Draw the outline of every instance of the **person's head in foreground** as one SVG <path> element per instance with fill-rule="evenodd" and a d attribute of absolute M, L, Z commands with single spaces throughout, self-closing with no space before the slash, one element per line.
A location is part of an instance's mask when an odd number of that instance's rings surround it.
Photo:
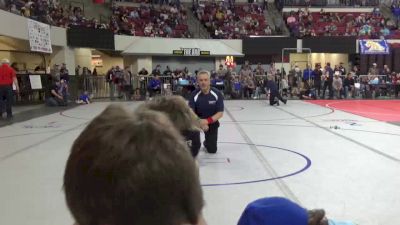
<path fill-rule="evenodd" d="M 147 110 L 152 110 L 162 112 L 166 114 L 169 118 L 174 126 L 180 131 L 191 130 L 200 130 L 200 126 L 196 115 L 193 111 L 188 105 L 184 98 L 180 96 L 175 95 L 171 96 L 161 96 L 154 99 L 146 103 L 139 106 L 138 111 L 139 112 Z"/>
<path fill-rule="evenodd" d="M 308 210 L 291 201 L 288 199 L 281 197 L 270 197 L 259 199 L 248 204 L 241 216 L 239 220 L 238 225 L 332 225 L 356 225 L 351 222 L 341 222 L 329 219 L 329 221 L 325 216 L 325 211 L 321 209 Z"/>
<path fill-rule="evenodd" d="M 66 167 L 64 177 L 64 186 L 67 204 L 77 224 L 85 225 L 169 225 L 198 224 L 203 222 L 201 212 L 203 205 L 202 192 L 195 163 L 180 135 L 165 115 L 161 113 L 152 111 L 145 111 L 132 114 L 117 106 L 109 106 L 87 126 L 74 143 Z"/>

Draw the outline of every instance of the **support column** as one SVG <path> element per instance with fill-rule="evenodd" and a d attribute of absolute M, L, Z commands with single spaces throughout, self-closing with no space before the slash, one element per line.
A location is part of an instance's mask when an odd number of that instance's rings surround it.
<path fill-rule="evenodd" d="M 58 48 L 60 49 L 53 48 L 53 52 L 52 57 L 50 62 L 46 62 L 49 63 L 50 63 L 50 67 L 53 67 L 54 63 L 55 64 L 61 65 L 63 63 L 65 63 L 70 75 L 75 75 L 75 56 L 73 48 L 65 47 Z"/>

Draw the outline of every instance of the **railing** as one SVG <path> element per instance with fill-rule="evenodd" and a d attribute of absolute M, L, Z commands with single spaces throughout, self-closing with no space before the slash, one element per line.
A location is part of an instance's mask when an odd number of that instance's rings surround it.
<path fill-rule="evenodd" d="M 19 83 L 20 93 L 15 95 L 16 104 L 25 104 L 44 103 L 46 98 L 49 93 L 49 89 L 52 84 L 51 76 L 42 74 L 18 74 L 17 76 Z M 390 76 L 382 75 L 373 76 L 369 75 L 354 76 L 356 96 L 360 98 L 370 98 L 383 97 L 390 98 L 394 97 L 395 87 Z M 82 93 L 87 90 L 93 99 L 110 98 L 110 85 L 105 76 L 70 76 L 69 83 L 69 100 L 73 101 Z M 178 80 L 170 76 L 160 76 L 162 86 L 161 95 L 177 94 L 186 97 L 196 88 L 195 84 L 183 85 L 178 84 Z M 143 100 L 146 95 L 150 81 L 155 76 L 141 76 L 133 75 L 129 86 L 131 95 L 138 95 Z M 260 92 L 266 94 L 263 85 L 260 86 L 258 81 L 262 80 L 266 80 L 266 75 L 257 75 L 253 77 L 255 78 L 257 88 Z M 37 89 L 32 88 L 31 78 L 30 75 L 40 76 L 41 88 Z M 227 81 L 222 85 L 215 86 L 221 90 L 225 90 Z M 312 88 L 313 86 L 313 79 L 309 79 Z M 299 82 L 301 82 L 302 78 L 297 76 Z M 127 92 L 125 90 L 120 89 L 120 92 Z M 117 84 L 117 88 L 123 88 Z M 345 76 L 341 76 L 343 81 Z M 280 84 L 280 79 L 276 80 Z M 298 88 L 302 86 L 298 83 Z"/>

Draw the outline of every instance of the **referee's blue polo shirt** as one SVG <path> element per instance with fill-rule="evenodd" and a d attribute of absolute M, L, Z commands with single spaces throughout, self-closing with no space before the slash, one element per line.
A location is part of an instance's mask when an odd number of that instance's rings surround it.
<path fill-rule="evenodd" d="M 222 112 L 224 111 L 224 107 L 223 96 L 219 90 L 215 88 L 211 87 L 210 92 L 207 94 L 203 94 L 199 89 L 194 91 L 191 95 L 189 101 L 189 105 L 197 115 L 200 119 L 205 119 L 214 115 L 218 112 Z"/>

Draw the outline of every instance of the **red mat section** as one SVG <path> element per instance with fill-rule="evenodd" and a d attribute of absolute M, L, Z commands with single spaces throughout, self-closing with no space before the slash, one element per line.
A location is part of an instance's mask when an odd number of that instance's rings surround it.
<path fill-rule="evenodd" d="M 368 118 L 386 122 L 400 122 L 400 100 L 308 100 L 307 102 L 315 104 L 332 109 L 344 111 L 350 113 Z"/>

